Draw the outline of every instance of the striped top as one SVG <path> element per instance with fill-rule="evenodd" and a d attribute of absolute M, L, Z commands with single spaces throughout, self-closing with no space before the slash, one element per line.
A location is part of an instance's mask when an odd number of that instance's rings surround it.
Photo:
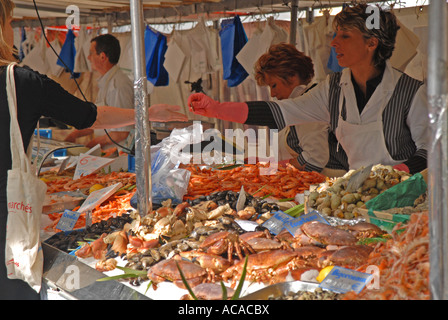
<path fill-rule="evenodd" d="M 417 92 L 423 83 L 400 72 L 395 87 L 382 115 L 383 121 L 383 128 L 386 146 L 391 156 L 395 160 L 402 161 L 407 165 L 412 173 L 426 169 L 427 151 L 425 147 L 418 148 L 413 138 L 408 117 Z M 294 116 L 302 116 L 306 119 L 314 118 L 318 121 L 328 121 L 330 125 L 329 139 L 330 159 L 326 167 L 333 169 L 339 169 L 350 170 L 346 153 L 338 142 L 334 133 L 338 123 L 339 111 L 339 98 L 341 91 L 340 82 L 342 73 L 334 73 L 328 76 L 327 83 L 315 88 L 313 96 L 305 100 L 296 100 L 301 101 L 320 103 L 319 94 L 315 90 L 326 90 L 325 96 L 327 101 L 327 105 L 320 108 L 326 108 L 327 115 L 321 115 L 319 119 L 316 111 L 308 111 L 304 108 L 295 111 Z M 260 116 L 252 118 L 255 113 L 262 114 L 267 118 L 267 114 L 271 114 L 272 118 L 268 120 L 263 120 L 263 124 L 275 128 L 281 129 L 287 125 L 291 125 L 292 114 L 286 117 L 290 121 L 285 121 L 284 109 L 274 102 L 249 102 L 249 113 L 247 123 L 254 124 Z M 422 118 L 416 126 L 427 128 L 426 119 L 420 115 L 427 114 L 426 109 L 420 107 L 413 115 Z M 345 99 L 340 115 L 346 120 Z M 419 134 L 423 134 L 424 129 L 419 128 Z M 271 110 L 261 112 L 260 108 Z M 296 103 L 292 99 L 289 104 Z"/>

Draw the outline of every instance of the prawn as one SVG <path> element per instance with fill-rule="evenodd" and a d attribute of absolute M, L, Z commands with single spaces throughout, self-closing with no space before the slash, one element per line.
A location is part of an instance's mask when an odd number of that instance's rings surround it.
<path fill-rule="evenodd" d="M 352 292 L 346 293 L 343 298 L 344 300 L 361 299 L 394 299 L 425 300 L 430 299 L 429 284 L 429 240 L 428 211 L 413 213 L 407 225 L 397 224 L 392 231 L 392 238 L 386 242 L 378 243 L 370 255 L 367 263 L 356 270 L 364 272 L 368 265 L 377 265 L 381 271 L 380 280 L 380 290 L 369 290 L 365 288 L 359 295 Z M 400 251 L 395 250 L 396 247 L 401 247 Z"/>

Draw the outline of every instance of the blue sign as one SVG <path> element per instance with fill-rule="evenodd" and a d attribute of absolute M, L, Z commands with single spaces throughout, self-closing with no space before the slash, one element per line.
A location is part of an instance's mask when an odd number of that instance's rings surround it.
<path fill-rule="evenodd" d="M 58 229 L 64 231 L 72 231 L 81 213 L 79 212 L 72 211 L 68 210 L 65 210 L 58 223 L 56 227 L 56 229 Z"/>
<path fill-rule="evenodd" d="M 280 233 L 280 232 L 284 227 L 284 225 L 292 220 L 294 220 L 294 218 L 287 214 L 282 211 L 277 211 L 273 216 L 262 224 L 262 226 L 266 228 L 272 233 L 276 235 Z"/>
<path fill-rule="evenodd" d="M 319 285 L 319 287 L 335 292 L 340 293 L 345 293 L 350 291 L 354 291 L 359 294 L 369 281 L 372 279 L 373 275 L 368 273 L 361 272 L 350 269 L 334 266 L 325 278 Z"/>

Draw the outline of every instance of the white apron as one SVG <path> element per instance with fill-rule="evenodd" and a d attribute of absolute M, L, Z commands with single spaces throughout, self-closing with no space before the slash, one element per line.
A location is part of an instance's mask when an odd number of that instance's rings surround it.
<path fill-rule="evenodd" d="M 278 161 L 282 161 L 297 158 L 299 154 L 291 148 L 289 146 L 287 143 L 287 138 L 289 134 L 290 130 L 290 126 L 288 126 L 278 132 L 278 141 L 279 145 L 278 152 L 279 156 L 278 157 Z M 306 90 L 309 87 L 304 85 L 300 85 L 295 87 L 288 98 L 290 99 L 301 96 Z M 300 126 L 296 126 L 297 128 Z"/>
<path fill-rule="evenodd" d="M 350 170 L 355 170 L 371 164 L 395 165 L 403 162 L 393 160 L 389 153 L 386 146 L 383 128 L 382 117 L 382 113 L 388 103 L 390 95 L 384 94 L 382 98 L 381 105 L 378 111 L 376 121 L 364 124 L 363 123 L 357 124 L 351 123 L 342 119 L 341 112 L 345 98 L 352 94 L 351 101 L 356 101 L 353 90 L 349 90 L 346 84 L 342 84 L 342 94 L 339 101 L 339 113 L 338 126 L 335 131 L 336 138 L 338 139 L 338 143 L 342 146 L 347 155 Z M 356 103 L 346 103 L 347 113 L 347 117 L 350 112 L 359 112 Z M 371 98 L 365 107 L 366 109 L 372 99 Z M 381 84 L 377 89 L 381 90 Z"/>

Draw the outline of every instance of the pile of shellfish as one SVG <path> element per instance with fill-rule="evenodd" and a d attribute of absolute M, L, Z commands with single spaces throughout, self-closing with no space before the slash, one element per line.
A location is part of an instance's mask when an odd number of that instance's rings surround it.
<path fill-rule="evenodd" d="M 318 211 L 325 216 L 335 217 L 345 219 L 353 219 L 359 217 L 356 208 L 363 207 L 366 202 L 374 198 L 386 190 L 411 177 L 411 174 L 393 169 L 392 166 L 376 165 L 372 169 L 369 176 L 358 189 L 353 192 L 347 191 L 347 186 L 350 178 L 354 171 L 351 171 L 342 177 L 331 179 L 321 185 L 315 190 L 310 193 L 308 200 L 309 207 Z"/>

